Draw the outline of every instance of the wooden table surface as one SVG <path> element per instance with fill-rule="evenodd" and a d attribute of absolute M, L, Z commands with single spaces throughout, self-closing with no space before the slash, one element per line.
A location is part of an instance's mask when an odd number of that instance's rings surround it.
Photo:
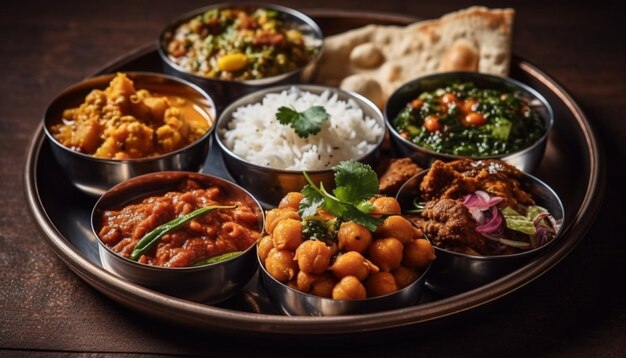
<path fill-rule="evenodd" d="M 490 7 L 516 6 L 514 52 L 531 61 L 561 83 L 579 103 L 597 132 L 604 149 L 608 166 L 607 194 L 601 211 L 585 239 L 557 266 L 504 301 L 463 321 L 428 332 L 390 338 L 382 342 L 364 338 L 360 344 L 321 346 L 312 342 L 306 346 L 286 348 L 280 341 L 248 343 L 241 337 L 202 334 L 189 328 L 163 324 L 134 312 L 108 299 L 76 276 L 49 248 L 28 210 L 23 187 L 24 163 L 28 146 L 47 104 L 59 91 L 93 73 L 110 61 L 154 40 L 162 26 L 178 14 L 208 4 L 204 1 L 43 1 L 26 0 L 0 3 L 0 114 L 0 183 L 0 355 L 16 355 L 84 353 L 155 354 L 225 356 L 244 356 L 253 352 L 257 356 L 312 356 L 357 353 L 361 356 L 480 355 L 615 357 L 626 355 L 626 302 L 624 292 L 625 243 L 623 230 L 624 214 L 624 173 L 626 130 L 626 46 L 623 12 L 616 9 L 618 2 L 594 2 L 584 5 L 568 2 L 481 2 Z M 317 1 L 276 1 L 297 8 L 331 8 L 406 14 L 422 18 L 432 18 L 473 4 L 465 1 Z"/>

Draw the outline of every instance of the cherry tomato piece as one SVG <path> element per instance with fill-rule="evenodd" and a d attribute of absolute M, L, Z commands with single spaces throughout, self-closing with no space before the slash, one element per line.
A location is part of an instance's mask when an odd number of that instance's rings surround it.
<path fill-rule="evenodd" d="M 429 132 L 433 132 L 437 131 L 441 129 L 441 126 L 439 122 L 439 118 L 433 115 L 428 115 L 430 116 L 427 116 L 424 122 L 424 125 Z"/>
<path fill-rule="evenodd" d="M 485 124 L 486 123 L 486 119 L 481 113 L 475 112 L 471 112 L 465 116 L 465 122 L 467 125 L 474 126 L 480 126 Z"/>

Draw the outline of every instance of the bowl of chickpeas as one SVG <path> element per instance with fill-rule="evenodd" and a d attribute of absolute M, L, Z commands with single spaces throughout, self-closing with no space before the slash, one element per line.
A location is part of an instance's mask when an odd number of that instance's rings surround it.
<path fill-rule="evenodd" d="M 262 279 L 269 296 L 283 312 L 289 315 L 329 316 L 370 313 L 410 306 L 418 303 L 424 286 L 426 275 L 435 256 L 432 246 L 419 229 L 401 215 L 399 204 L 395 198 L 379 196 L 370 199 L 373 209 L 370 214 L 380 220 L 375 232 L 354 221 L 338 218 L 322 209 L 318 209 L 316 215 L 304 217 L 299 213 L 299 206 L 304 196 L 298 192 L 290 192 L 282 199 L 277 207 L 266 212 L 265 232 L 258 242 L 257 251 Z"/>

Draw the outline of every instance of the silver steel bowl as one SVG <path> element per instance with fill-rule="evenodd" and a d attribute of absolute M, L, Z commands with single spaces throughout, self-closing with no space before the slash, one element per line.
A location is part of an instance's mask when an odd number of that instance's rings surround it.
<path fill-rule="evenodd" d="M 445 72 L 424 76 L 411 81 L 398 88 L 389 98 L 384 110 L 386 123 L 390 133 L 390 137 L 393 150 L 401 156 L 411 157 L 417 163 L 424 167 L 428 167 L 435 160 L 449 161 L 465 157 L 455 155 L 439 153 L 421 147 L 402 137 L 392 124 L 393 120 L 402 109 L 422 92 L 431 91 L 458 81 L 472 81 L 480 88 L 489 88 L 519 93 L 541 117 L 544 121 L 545 127 L 545 133 L 539 140 L 532 145 L 520 151 L 501 155 L 477 157 L 468 157 L 472 159 L 500 159 L 526 172 L 532 172 L 542 160 L 550 131 L 553 124 L 553 111 L 547 100 L 535 90 L 517 80 L 475 72 Z"/>
<path fill-rule="evenodd" d="M 198 302 L 217 303 L 230 297 L 247 284 L 257 271 L 256 247 L 254 243 L 241 254 L 224 261 L 197 267 L 167 268 L 142 264 L 123 257 L 116 253 L 97 238 L 99 254 L 102 265 L 107 270 L 129 281 L 169 295 Z M 148 174 L 136 177 L 117 185 L 105 193 L 96 203 L 91 213 L 91 229 L 96 238 L 101 225 L 102 214 L 107 209 L 118 208 L 124 204 L 135 202 L 148 196 L 166 192 L 185 180 L 194 179 L 206 187 L 217 186 L 226 193 L 231 193 L 244 197 L 248 205 L 258 211 L 259 231 L 264 227 L 264 215 L 261 206 L 247 191 L 235 184 L 217 177 L 191 172 L 162 172 Z"/>
<path fill-rule="evenodd" d="M 426 282 L 428 288 L 444 296 L 450 296 L 478 288 L 511 273 L 538 256 L 548 247 L 559 239 L 564 218 L 564 207 L 556 192 L 543 182 L 530 174 L 524 173 L 521 182 L 523 189 L 530 194 L 537 204 L 548 210 L 556 221 L 558 229 L 555 237 L 544 245 L 532 250 L 510 255 L 482 256 L 468 255 L 443 249 L 434 245 L 437 259 L 433 263 Z M 421 197 L 419 186 L 429 169 L 425 169 L 410 179 L 400 188 L 396 197 L 401 206 L 403 213 L 407 210 L 414 209 L 413 200 Z"/>
<path fill-rule="evenodd" d="M 263 285 L 272 301 L 287 315 L 302 316 L 330 316 L 371 313 L 407 307 L 417 304 L 422 294 L 426 278 L 432 263 L 426 268 L 419 278 L 408 286 L 395 292 L 383 296 L 367 298 L 360 300 L 338 300 L 316 296 L 299 291 L 284 284 L 272 277 L 258 258 Z"/>
<path fill-rule="evenodd" d="M 227 107 L 219 116 L 216 126 L 216 140 L 223 152 L 223 158 L 226 167 L 237 183 L 245 187 L 262 202 L 270 206 L 276 206 L 281 199 L 289 192 L 300 191 L 307 183 L 301 171 L 297 170 L 285 170 L 275 169 L 251 163 L 234 154 L 225 144 L 222 137 L 233 114 L 240 107 L 259 102 L 267 93 L 279 93 L 292 87 L 320 95 L 325 91 L 330 91 L 338 96 L 342 100 L 354 100 L 361 108 L 365 116 L 375 119 L 384 130 L 384 119 L 378 107 L 366 98 L 358 94 L 331 87 L 316 85 L 284 85 L 261 90 L 240 98 Z M 334 175 L 331 169 L 323 170 L 312 170 L 307 172 L 315 183 L 323 182 L 326 188 L 334 188 Z M 380 148 L 385 136 L 381 136 L 374 150 L 359 158 L 350 158 L 374 166 L 380 158 Z"/>
<path fill-rule="evenodd" d="M 64 110 L 77 107 L 84 102 L 85 96 L 94 89 L 105 89 L 116 74 L 108 74 L 89 78 L 66 89 L 55 98 L 48 107 L 44 115 L 44 130 L 54 156 L 61 166 L 69 179 L 78 189 L 92 196 L 99 196 L 103 194 L 114 185 L 135 176 L 152 172 L 171 170 L 196 171 L 201 169 L 208 154 L 212 139 L 216 115 L 215 105 L 211 97 L 197 86 L 180 79 L 163 74 L 144 72 L 125 72 L 138 89 L 145 89 L 154 92 L 179 96 L 193 102 L 206 113 L 210 125 L 207 133 L 195 142 L 181 149 L 155 157 L 139 159 L 123 160 L 96 158 L 90 155 L 77 152 L 61 144 L 49 131 L 49 126 L 60 122 Z"/>
<path fill-rule="evenodd" d="M 279 5 L 253 2 L 228 2 L 211 5 L 193 10 L 178 17 L 165 27 L 159 36 L 157 46 L 164 70 L 167 73 L 191 81 L 209 92 L 218 105 L 218 110 L 222 109 L 234 99 L 263 88 L 284 84 L 306 83 L 313 77 L 317 63 L 322 54 L 323 44 L 323 34 L 318 25 L 308 16 L 296 10 Z M 234 7 L 251 9 L 262 8 L 276 10 L 282 20 L 297 23 L 302 33 L 320 42 L 316 53 L 307 65 L 297 69 L 280 75 L 254 80 L 247 80 L 243 81 L 214 79 L 184 70 L 170 59 L 167 53 L 166 48 L 168 41 L 179 25 L 211 9 L 221 9 Z"/>

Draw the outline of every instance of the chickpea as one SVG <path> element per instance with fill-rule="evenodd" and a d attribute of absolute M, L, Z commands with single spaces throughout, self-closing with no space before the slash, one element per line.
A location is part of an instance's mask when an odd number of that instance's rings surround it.
<path fill-rule="evenodd" d="M 399 239 L 391 237 L 388 238 L 378 239 L 373 242 L 368 251 L 370 260 L 383 271 L 388 272 L 399 267 L 402 261 L 403 255 L 403 246 Z"/>
<path fill-rule="evenodd" d="M 259 241 L 257 249 L 258 255 L 262 263 L 265 263 L 268 254 L 273 247 L 272 237 L 269 235 L 265 235 L 267 236 L 262 237 Z"/>
<path fill-rule="evenodd" d="M 275 227 L 272 233 L 273 246 L 279 249 L 285 249 L 295 251 L 302 242 L 302 225 L 300 221 L 292 218 L 288 218 L 278 222 Z"/>
<path fill-rule="evenodd" d="M 321 220 L 326 221 L 332 220 L 332 219 L 336 218 L 336 216 L 329 212 L 323 209 L 318 209 L 317 212 L 317 216 L 319 216 Z"/>
<path fill-rule="evenodd" d="M 298 269 L 296 262 L 294 260 L 294 255 L 292 251 L 273 248 L 268 254 L 265 263 L 265 267 L 269 274 L 277 280 L 284 283 L 289 281 L 296 276 Z"/>
<path fill-rule="evenodd" d="M 334 263 L 330 268 L 337 278 L 341 279 L 347 276 L 354 276 L 360 280 L 364 280 L 371 272 L 378 272 L 379 268 L 377 267 L 359 253 L 354 251 L 350 251 L 337 257 Z"/>
<path fill-rule="evenodd" d="M 272 234 L 273 231 L 277 223 L 285 219 L 289 218 L 297 220 L 300 220 L 298 213 L 294 210 L 290 208 L 277 208 L 266 211 L 265 230 L 268 234 Z"/>
<path fill-rule="evenodd" d="M 351 276 L 346 276 L 341 279 L 334 287 L 332 293 L 332 298 L 339 300 L 351 300 L 364 299 L 367 297 L 365 288 L 358 278 Z"/>
<path fill-rule="evenodd" d="M 402 263 L 406 266 L 417 269 L 423 269 L 427 267 L 429 263 L 436 258 L 433 247 L 429 241 L 425 239 L 417 239 L 406 245 L 405 244 L 404 253 L 404 257 Z"/>
<path fill-rule="evenodd" d="M 310 293 L 314 295 L 322 297 L 331 298 L 333 290 L 337 282 L 337 280 L 334 275 L 328 272 L 325 272 L 317 277 L 311 284 L 311 289 Z"/>
<path fill-rule="evenodd" d="M 393 215 L 386 218 L 381 226 L 380 225 L 376 233 L 384 237 L 394 237 L 398 239 L 403 244 L 407 244 L 413 240 L 414 232 L 414 227 L 408 220 L 401 216 L 397 215 Z"/>
<path fill-rule="evenodd" d="M 375 199 L 372 203 L 374 208 L 371 214 L 376 215 L 401 215 L 401 209 L 400 205 L 396 199 L 391 197 L 380 197 Z"/>
<path fill-rule="evenodd" d="M 303 199 L 303 195 L 299 192 L 289 192 L 283 197 L 278 206 L 278 208 L 290 208 L 297 211 L 299 208 L 300 201 Z"/>
<path fill-rule="evenodd" d="M 307 293 L 309 293 L 312 285 L 318 277 L 318 275 L 308 273 L 301 271 L 297 273 L 296 284 L 296 288 L 300 291 Z"/>
<path fill-rule="evenodd" d="M 413 238 L 416 239 L 424 239 L 424 235 L 422 229 L 418 227 L 414 226 L 413 227 Z"/>
<path fill-rule="evenodd" d="M 293 279 L 287 282 L 287 286 L 293 289 L 298 290 L 298 284 L 296 279 Z"/>
<path fill-rule="evenodd" d="M 413 269 L 409 268 L 405 266 L 401 266 L 396 269 L 392 271 L 394 277 L 399 290 L 400 289 L 405 288 L 418 279 L 420 275 L 420 273 Z"/>
<path fill-rule="evenodd" d="M 364 283 L 367 292 L 367 296 L 370 297 L 382 296 L 397 291 L 398 287 L 394 277 L 390 272 L 384 272 L 380 272 L 374 273 L 369 276 Z"/>
<path fill-rule="evenodd" d="M 298 246 L 295 252 L 295 258 L 301 271 L 312 274 L 320 274 L 326 270 L 329 266 L 332 254 L 330 248 L 323 242 L 315 240 L 307 240 Z"/>
<path fill-rule="evenodd" d="M 338 246 L 339 250 L 350 251 L 355 251 L 363 254 L 367 249 L 373 240 L 371 232 L 366 228 L 352 221 L 341 223 L 338 233 Z"/>

